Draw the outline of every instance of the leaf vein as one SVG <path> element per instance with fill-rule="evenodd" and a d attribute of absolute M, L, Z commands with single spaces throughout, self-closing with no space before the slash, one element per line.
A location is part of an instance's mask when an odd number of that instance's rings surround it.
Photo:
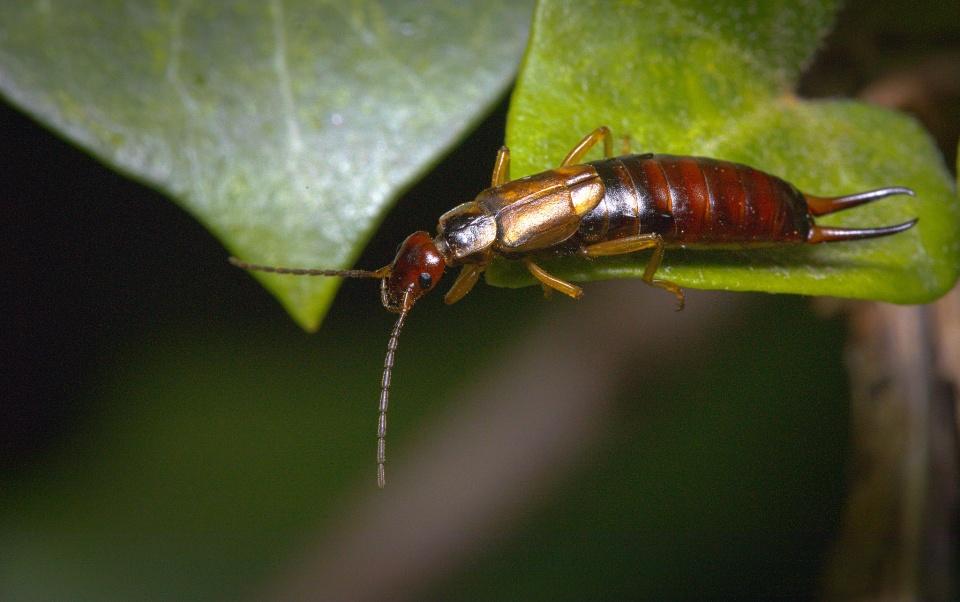
<path fill-rule="evenodd" d="M 182 27 L 184 15 L 191 4 L 191 0 L 182 0 L 176 4 L 171 13 L 170 22 L 170 38 L 168 52 L 168 58 L 165 68 L 165 77 L 171 85 L 188 113 L 195 114 L 198 110 L 198 103 L 189 92 L 180 77 L 180 59 L 183 53 L 183 42 Z"/>
<path fill-rule="evenodd" d="M 379 59 L 393 66 L 393 72 L 402 77 L 421 100 L 432 105 L 425 111 L 440 110 L 441 106 L 436 100 L 436 92 L 425 85 L 419 73 L 410 65 L 399 60 L 395 54 L 395 50 L 390 48 L 381 37 L 364 25 L 361 19 L 353 17 L 346 13 L 345 9 L 337 5 L 336 9 L 350 28 L 366 46 L 377 54 Z"/>
<path fill-rule="evenodd" d="M 300 154 L 303 150 L 304 146 L 299 120 L 297 116 L 297 109 L 287 57 L 288 55 L 286 41 L 283 0 L 270 0 L 270 10 L 273 26 L 274 45 L 273 66 L 277 76 L 289 142 L 289 147 L 293 155 L 290 159 L 289 166 L 293 167 L 296 155 Z"/>

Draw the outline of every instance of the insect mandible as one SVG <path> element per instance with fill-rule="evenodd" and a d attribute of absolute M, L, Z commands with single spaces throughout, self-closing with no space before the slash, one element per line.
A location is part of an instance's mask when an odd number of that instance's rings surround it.
<path fill-rule="evenodd" d="M 653 249 L 642 278 L 647 284 L 667 290 L 676 297 L 678 310 L 683 308 L 684 294 L 678 284 L 655 277 L 666 247 L 755 247 L 785 244 L 811 244 L 868 239 L 894 234 L 912 228 L 917 219 L 890 226 L 858 229 L 817 226 L 814 218 L 894 195 L 915 193 L 906 187 L 890 187 L 836 197 L 820 197 L 802 193 L 782 179 L 741 164 L 709 158 L 651 154 L 629 154 L 613 157 L 611 131 L 603 125 L 586 136 L 567 154 L 558 168 L 511 181 L 509 149 L 499 148 L 490 186 L 473 200 L 454 207 L 439 218 L 436 237 L 420 230 L 404 239 L 393 262 L 375 271 L 292 268 L 253 264 L 231 257 L 229 262 L 241 268 L 283 274 L 379 279 L 383 307 L 399 315 L 389 336 L 380 389 L 377 437 L 377 486 L 385 486 L 385 441 L 391 377 L 399 336 L 409 311 L 420 297 L 435 288 L 447 268 L 461 267 L 459 274 L 443 300 L 450 305 L 464 297 L 496 256 L 521 262 L 547 293 L 556 290 L 575 299 L 581 297 L 583 289 L 547 272 L 537 264 L 537 256 L 577 254 L 588 258 L 626 254 Z M 581 164 L 588 151 L 602 140 L 605 159 Z"/>

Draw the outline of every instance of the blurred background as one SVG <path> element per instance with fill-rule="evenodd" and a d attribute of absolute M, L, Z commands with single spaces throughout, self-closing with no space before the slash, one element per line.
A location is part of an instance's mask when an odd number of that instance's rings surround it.
<path fill-rule="evenodd" d="M 689 291 L 687 310 L 675 315 L 671 296 L 634 282 L 590 283 L 582 303 L 544 299 L 537 288 L 513 290 L 479 286 L 457 306 L 427 296 L 411 315 L 400 343 L 393 387 L 387 490 L 375 490 L 376 393 L 392 316 L 382 310 L 375 283 L 346 281 L 319 333 L 305 334 L 252 278 L 227 264 L 225 250 L 205 230 L 165 197 L 115 173 L 7 106 L 0 109 L 0 150 L 3 361 L 0 412 L 0 598 L 12 600 L 425 599 L 806 599 L 818 596 L 841 533 L 852 457 L 850 376 L 844 364 L 850 306 L 796 297 Z M 882 11 L 861 2 L 849 6 L 802 84 L 801 94 L 859 96 L 912 111 L 925 122 L 954 167 L 960 124 L 960 11 Z M 416 229 L 433 230 L 439 214 L 486 186 L 505 123 L 506 99 L 469 137 L 398 202 L 356 265 L 375 268 L 389 261 L 399 241 Z"/>

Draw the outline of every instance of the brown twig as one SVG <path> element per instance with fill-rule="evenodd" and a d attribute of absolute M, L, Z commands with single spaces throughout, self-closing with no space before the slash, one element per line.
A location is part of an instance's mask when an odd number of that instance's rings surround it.
<path fill-rule="evenodd" d="M 852 315 L 852 331 L 847 354 L 851 378 L 854 455 L 851 486 L 842 533 L 828 570 L 826 598 L 840 600 L 950 600 L 956 494 L 956 385 L 942 369 L 944 331 L 933 306 L 900 307 L 877 303 L 859 303 Z M 955 309 L 960 300 L 957 291 L 936 306 Z"/>

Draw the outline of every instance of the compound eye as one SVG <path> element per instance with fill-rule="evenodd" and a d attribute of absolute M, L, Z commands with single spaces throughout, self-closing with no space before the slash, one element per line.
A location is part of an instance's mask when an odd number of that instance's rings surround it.
<path fill-rule="evenodd" d="M 419 276 L 419 285 L 422 290 L 429 289 L 432 284 L 432 278 L 430 274 L 426 272 L 422 272 Z"/>

